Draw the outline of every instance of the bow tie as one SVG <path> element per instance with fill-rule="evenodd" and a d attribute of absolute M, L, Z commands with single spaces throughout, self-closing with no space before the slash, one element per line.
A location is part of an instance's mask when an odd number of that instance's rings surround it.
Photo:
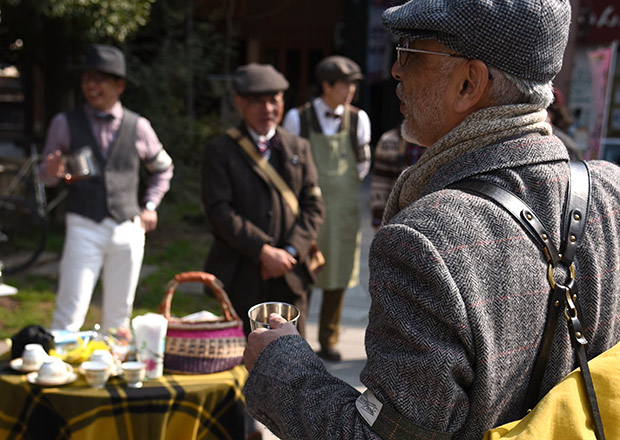
<path fill-rule="evenodd" d="M 328 111 L 326 111 L 325 114 L 325 116 L 329 118 L 330 117 L 335 119 L 339 119 L 341 116 L 332 112 Z"/>
<path fill-rule="evenodd" d="M 106 113 L 101 111 L 97 111 L 95 114 L 96 118 L 106 122 L 110 122 L 115 119 L 114 115 L 112 114 Z"/>

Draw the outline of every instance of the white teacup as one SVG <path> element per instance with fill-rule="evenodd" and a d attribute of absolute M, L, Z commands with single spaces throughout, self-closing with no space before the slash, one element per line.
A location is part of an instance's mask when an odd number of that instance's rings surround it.
<path fill-rule="evenodd" d="M 59 384 L 65 382 L 70 377 L 73 372 L 73 368 L 68 364 L 57 358 L 50 358 L 43 363 L 38 370 L 37 379 L 38 382 L 54 384 L 55 383 Z"/>
<path fill-rule="evenodd" d="M 49 357 L 45 350 L 41 344 L 33 343 L 25 345 L 22 355 L 22 368 L 25 369 L 34 371 L 40 368 L 44 361 L 48 360 Z"/>
<path fill-rule="evenodd" d="M 123 377 L 127 383 L 127 386 L 131 388 L 141 388 L 143 384 L 142 381 L 144 380 L 146 371 L 146 365 L 144 362 L 134 361 L 130 361 L 128 362 L 124 362 L 121 366 Z"/>
<path fill-rule="evenodd" d="M 101 361 L 87 361 L 83 363 L 82 362 L 81 367 L 82 371 L 87 381 L 91 387 L 96 388 L 103 388 L 105 384 L 110 376 L 111 370 L 111 366 L 105 362 Z"/>
<path fill-rule="evenodd" d="M 89 358 L 89 361 L 97 361 L 104 362 L 109 365 L 114 369 L 116 368 L 116 362 L 113 355 L 109 350 L 102 349 L 98 349 L 93 351 L 93 352 Z"/>

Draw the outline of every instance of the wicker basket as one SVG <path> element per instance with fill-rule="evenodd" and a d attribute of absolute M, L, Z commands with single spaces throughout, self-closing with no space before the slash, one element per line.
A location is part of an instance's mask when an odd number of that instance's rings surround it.
<path fill-rule="evenodd" d="M 246 340 L 241 321 L 234 309 L 226 293 L 223 289 L 223 284 L 212 274 L 201 272 L 185 272 L 176 275 L 168 285 L 168 289 L 159 307 L 159 311 L 168 321 L 164 358 L 164 370 L 169 373 L 192 374 L 202 374 L 218 372 L 232 368 L 242 362 Z M 217 321 L 183 322 L 179 318 L 170 317 L 170 307 L 175 290 L 179 284 L 185 282 L 201 282 L 210 287 L 221 306 L 224 316 Z"/>

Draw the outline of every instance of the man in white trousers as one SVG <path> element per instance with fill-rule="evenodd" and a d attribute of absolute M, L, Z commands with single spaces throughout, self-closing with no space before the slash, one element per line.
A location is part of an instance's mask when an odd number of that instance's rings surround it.
<path fill-rule="evenodd" d="M 60 267 L 58 293 L 51 328 L 78 331 L 83 324 L 97 279 L 102 275 L 103 295 L 102 330 L 117 329 L 128 336 L 129 321 L 144 253 L 145 233 L 156 229 L 158 217 L 156 209 L 169 188 L 173 172 L 172 160 L 163 148 L 148 120 L 122 106 L 120 96 L 124 92 L 127 80 L 124 54 L 116 46 L 94 45 L 89 50 L 81 70 L 81 87 L 86 104 L 54 116 L 49 128 L 43 154 L 45 159 L 40 171 L 46 185 L 53 186 L 64 178 L 68 183 L 69 194 L 67 205 L 65 242 Z M 83 152 L 85 146 L 90 147 L 96 173 L 83 180 L 67 174 L 64 156 Z M 144 194 L 139 198 L 139 182 L 141 165 L 148 173 Z"/>

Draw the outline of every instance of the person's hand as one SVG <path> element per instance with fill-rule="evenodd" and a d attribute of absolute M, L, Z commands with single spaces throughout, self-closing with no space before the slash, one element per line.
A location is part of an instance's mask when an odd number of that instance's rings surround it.
<path fill-rule="evenodd" d="M 158 218 L 157 212 L 149 210 L 142 209 L 140 215 L 140 220 L 145 232 L 149 232 L 156 229 Z"/>
<path fill-rule="evenodd" d="M 261 265 L 261 276 L 264 281 L 271 278 L 278 278 L 282 276 L 293 268 L 297 262 L 295 258 L 285 250 L 283 249 L 264 244 L 260 252 L 259 258 Z"/>
<path fill-rule="evenodd" d="M 287 321 L 280 315 L 276 313 L 271 313 L 269 317 L 269 324 L 272 329 L 259 328 L 249 334 L 247 344 L 244 353 L 244 358 L 246 370 L 251 371 L 259 355 L 262 351 L 269 343 L 278 338 L 287 335 L 299 334 L 294 324 Z"/>
<path fill-rule="evenodd" d="M 48 176 L 52 176 L 60 178 L 66 178 L 66 171 L 64 163 L 62 159 L 62 151 L 58 150 L 54 152 L 47 155 L 44 162 L 45 172 Z"/>
<path fill-rule="evenodd" d="M 117 339 L 121 339 L 131 343 L 132 340 L 132 334 L 130 329 L 126 327 L 120 327 L 113 336 L 117 338 Z"/>

